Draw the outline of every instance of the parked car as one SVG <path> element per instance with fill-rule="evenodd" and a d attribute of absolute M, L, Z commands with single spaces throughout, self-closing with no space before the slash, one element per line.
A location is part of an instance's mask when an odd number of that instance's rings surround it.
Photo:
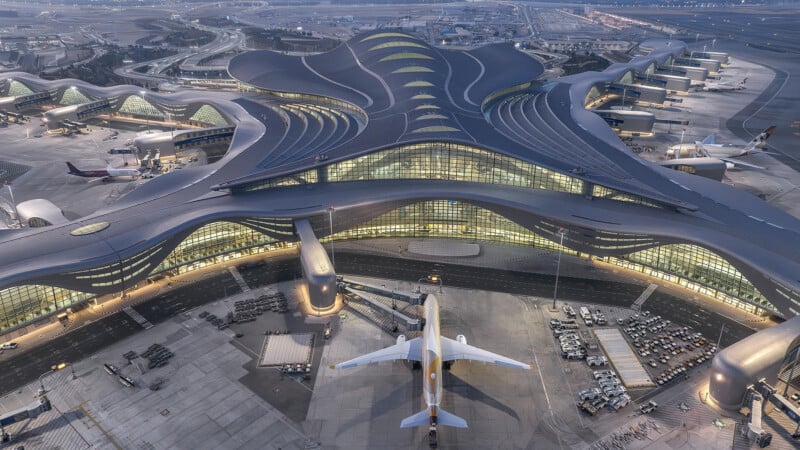
<path fill-rule="evenodd" d="M 604 366 L 608 364 L 608 359 L 604 356 L 590 356 L 592 357 L 587 357 L 587 363 L 590 367 L 597 366 Z"/>
<path fill-rule="evenodd" d="M 609 402 L 609 406 L 612 410 L 616 411 L 626 406 L 630 403 L 631 397 L 627 394 L 624 393 Z"/>
<path fill-rule="evenodd" d="M 616 377 L 616 373 L 612 370 L 594 370 L 593 375 L 596 380 L 600 378 L 608 376 L 612 376 Z"/>
<path fill-rule="evenodd" d="M 584 389 L 578 392 L 579 399 L 583 401 L 596 399 L 598 396 L 602 395 L 601 389 L 597 388 L 591 388 L 587 389 Z"/>
<path fill-rule="evenodd" d="M 622 386 L 617 385 L 615 386 L 611 386 L 604 388 L 603 387 L 603 392 L 606 396 L 611 397 L 617 397 L 622 395 L 626 393 L 626 389 Z"/>

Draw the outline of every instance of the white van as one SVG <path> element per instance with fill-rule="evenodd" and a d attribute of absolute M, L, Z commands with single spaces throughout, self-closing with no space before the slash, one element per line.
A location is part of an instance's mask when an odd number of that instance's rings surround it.
<path fill-rule="evenodd" d="M 18 346 L 18 344 L 14 342 L 7 342 L 0 345 L 0 349 L 8 350 L 9 349 L 16 349 Z"/>

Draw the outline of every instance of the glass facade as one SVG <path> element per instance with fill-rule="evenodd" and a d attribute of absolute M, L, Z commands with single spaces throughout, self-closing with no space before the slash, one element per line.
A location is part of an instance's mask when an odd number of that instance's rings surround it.
<path fill-rule="evenodd" d="M 427 67 L 416 65 L 412 65 L 410 66 L 406 66 L 392 71 L 393 74 L 406 73 L 432 73 L 435 71 L 432 69 Z"/>
<path fill-rule="evenodd" d="M 128 114 L 136 116 L 162 119 L 165 115 L 154 106 L 143 98 L 136 95 L 132 95 L 127 97 L 118 112 L 122 114 Z"/>
<path fill-rule="evenodd" d="M 0 331 L 32 321 L 55 312 L 83 302 L 95 296 L 91 294 L 55 287 L 40 285 L 23 285 L 0 290 Z"/>
<path fill-rule="evenodd" d="M 182 274 L 234 259 L 298 247 L 291 219 L 250 218 L 243 220 L 243 224 L 223 221 L 206 224 L 190 234 L 161 261 L 157 259 L 167 242 L 159 243 L 117 263 L 69 274 L 95 288 L 110 287 L 123 290 L 142 277 L 168 271 L 174 274 Z M 334 235 L 333 240 L 354 240 L 384 238 L 442 238 L 507 244 L 554 251 L 562 250 L 564 254 L 589 258 L 593 256 L 559 246 L 557 236 L 550 231 L 558 226 L 544 221 L 537 223 L 532 231 L 496 213 L 466 202 L 451 200 L 432 200 L 399 206 L 391 211 Z M 594 257 L 592 259 L 661 279 L 756 314 L 775 311 L 774 306 L 736 269 L 715 253 L 699 246 L 684 244 L 669 244 L 636 251 L 617 257 Z M 93 298 L 94 294 L 41 285 L 25 285 L 0 290 L 0 330 L 19 326 Z M 590 243 L 600 250 L 632 250 L 653 244 L 646 235 L 598 233 Z M 788 298 L 800 298 L 800 294 L 785 288 L 780 293 Z M 331 240 L 329 235 L 322 242 Z"/>
<path fill-rule="evenodd" d="M 592 196 L 597 198 L 634 203 L 639 205 L 657 208 L 663 207 L 655 202 L 642 197 L 626 193 L 595 184 L 596 185 L 592 185 Z"/>
<path fill-rule="evenodd" d="M 330 182 L 411 179 L 434 179 L 508 185 L 580 194 L 583 190 L 584 184 L 582 180 L 497 153 L 467 145 L 449 142 L 426 142 L 396 147 L 299 173 L 288 176 L 255 182 L 236 190 L 249 191 L 290 185 L 316 183 L 321 178 Z"/>
<path fill-rule="evenodd" d="M 153 270 L 151 274 L 177 269 L 177 273 L 183 273 L 215 263 L 272 250 L 277 248 L 276 240 L 251 228 L 233 222 L 215 222 L 206 225 L 196 230 L 187 237 Z"/>
<path fill-rule="evenodd" d="M 76 88 L 69 88 L 64 91 L 60 100 L 58 104 L 65 105 L 75 105 L 79 104 L 88 103 L 92 101 L 91 99 L 87 97 Z"/>
<path fill-rule="evenodd" d="M 632 253 L 623 257 L 598 258 L 621 267 L 650 275 L 718 299 L 726 303 L 756 314 L 759 308 L 775 312 L 775 308 L 738 270 L 716 254 L 702 247 L 685 244 L 670 244 Z"/>
<path fill-rule="evenodd" d="M 429 48 L 425 46 L 416 42 L 404 41 L 392 41 L 376 45 L 370 48 L 369 51 L 371 51 L 389 48 L 405 47 L 409 47 L 426 49 Z"/>
<path fill-rule="evenodd" d="M 189 120 L 194 122 L 198 122 L 209 125 L 216 126 L 224 126 L 229 124 L 214 107 L 207 105 L 202 105 Z"/>
<path fill-rule="evenodd" d="M 363 42 L 375 39 L 388 38 L 404 38 L 417 39 L 412 36 L 408 34 L 396 32 L 385 32 L 383 33 L 373 34 L 362 39 L 360 42 Z"/>
<path fill-rule="evenodd" d="M 9 80 L 8 97 L 13 97 L 20 96 L 32 93 L 33 91 L 25 84 L 15 80 Z"/>
<path fill-rule="evenodd" d="M 401 52 L 399 53 L 394 53 L 386 56 L 380 59 L 379 62 L 393 61 L 398 60 L 414 59 L 425 60 L 431 60 L 435 58 L 421 53 L 415 52 Z"/>
<path fill-rule="evenodd" d="M 335 234 L 332 239 L 344 240 L 392 237 L 465 239 L 475 241 L 485 241 L 555 250 L 559 250 L 559 244 L 554 240 L 533 232 L 495 213 L 467 203 L 449 200 L 436 200 L 400 207 L 354 228 Z M 735 268 L 713 252 L 699 246 L 684 244 L 670 244 L 631 253 L 624 257 L 597 257 L 596 259 L 628 269 L 656 277 L 753 313 L 776 310 L 746 278 Z M 619 247 L 624 248 L 641 246 L 642 236 L 622 235 L 617 240 L 612 237 L 613 233 L 604 233 L 603 242 L 619 242 Z M 579 255 L 576 251 L 563 247 L 564 254 Z M 613 245 L 601 245 L 603 249 L 618 248 Z"/>
<path fill-rule="evenodd" d="M 317 104 L 330 106 L 336 110 L 344 111 L 358 123 L 364 125 L 367 121 L 367 115 L 361 108 L 351 103 L 330 97 L 309 94 L 285 92 L 275 91 L 271 91 L 255 88 L 242 84 L 239 90 L 251 92 L 251 91 L 265 94 L 287 100 L 302 102 L 302 105 L 308 107 L 315 103 Z"/>
<path fill-rule="evenodd" d="M 352 240 L 391 237 L 414 238 L 435 238 L 464 239 L 474 241 L 486 241 L 554 250 L 558 250 L 558 243 L 537 234 L 498 214 L 468 203 L 451 200 L 433 200 L 400 207 L 351 229 L 334 234 L 333 240 Z M 576 251 L 563 247 L 564 254 L 578 255 Z M 330 237 L 321 240 L 328 242 Z"/>

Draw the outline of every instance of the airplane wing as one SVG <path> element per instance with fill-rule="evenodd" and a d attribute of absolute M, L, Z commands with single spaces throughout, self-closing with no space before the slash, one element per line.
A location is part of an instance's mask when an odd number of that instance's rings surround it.
<path fill-rule="evenodd" d="M 356 367 L 385 361 L 398 360 L 422 361 L 422 338 L 418 337 L 377 351 L 366 354 L 344 362 L 331 366 L 331 368 L 340 369 Z"/>
<path fill-rule="evenodd" d="M 442 361 L 465 360 L 469 360 L 480 361 L 508 367 L 527 369 L 531 369 L 532 365 L 523 363 L 485 350 L 444 337 L 440 337 L 441 341 L 442 355 Z"/>
<path fill-rule="evenodd" d="M 736 158 L 732 158 L 716 157 L 716 158 L 721 160 L 728 164 L 731 164 L 735 166 L 740 166 L 755 169 L 767 170 L 764 167 L 744 162 Z"/>

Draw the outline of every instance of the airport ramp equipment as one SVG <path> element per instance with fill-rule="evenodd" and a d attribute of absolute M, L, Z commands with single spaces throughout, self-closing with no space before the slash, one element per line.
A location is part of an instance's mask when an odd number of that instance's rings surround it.
<path fill-rule="evenodd" d="M 342 281 L 346 287 L 356 289 L 356 290 L 380 295 L 384 297 L 388 297 L 396 300 L 406 302 L 413 305 L 418 305 L 422 304 L 424 295 L 420 293 L 410 293 L 402 291 L 398 289 L 392 289 L 385 286 L 387 285 L 378 285 L 361 282 L 347 278 L 343 278 Z"/>
<path fill-rule="evenodd" d="M 393 317 L 392 319 L 404 324 L 407 330 L 422 330 L 423 322 L 419 319 L 410 317 L 379 301 L 372 293 L 351 288 L 352 287 L 345 287 L 345 292 L 364 300 L 376 309 L 381 311 Z"/>
<path fill-rule="evenodd" d="M 593 330 L 601 347 L 608 357 L 609 360 L 624 385 L 629 388 L 636 387 L 651 387 L 655 385 L 629 345 L 618 328 L 601 328 Z"/>

